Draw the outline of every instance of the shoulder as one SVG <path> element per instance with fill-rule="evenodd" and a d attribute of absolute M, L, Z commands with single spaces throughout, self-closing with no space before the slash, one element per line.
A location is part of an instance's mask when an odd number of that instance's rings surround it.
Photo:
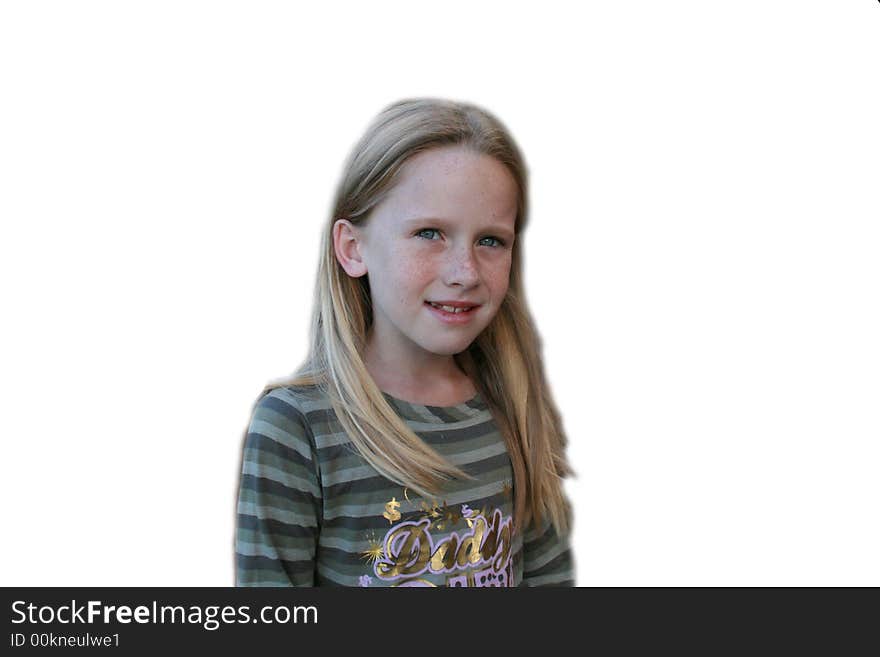
<path fill-rule="evenodd" d="M 300 452 L 314 449 L 314 435 L 315 413 L 320 413 L 322 408 L 329 407 L 329 402 L 324 394 L 315 386 L 296 386 L 286 385 L 272 388 L 264 392 L 254 404 L 248 429 L 248 440 L 252 443 L 269 441 Z"/>
<path fill-rule="evenodd" d="M 257 401 L 254 407 L 255 411 L 265 410 L 273 410 L 294 416 L 307 416 L 315 411 L 319 411 L 332 407 L 325 392 L 315 385 L 283 385 L 274 387 L 264 392 Z"/>
<path fill-rule="evenodd" d="M 314 436 L 307 413 L 303 409 L 303 400 L 292 391 L 279 387 L 263 391 L 254 405 L 244 440 L 243 475 L 261 480 L 262 491 L 273 495 L 290 496 L 292 491 L 307 491 L 315 496 L 320 477 Z"/>

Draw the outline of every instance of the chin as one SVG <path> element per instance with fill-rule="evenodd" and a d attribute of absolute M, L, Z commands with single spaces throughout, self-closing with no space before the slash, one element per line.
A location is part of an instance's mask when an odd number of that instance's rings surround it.
<path fill-rule="evenodd" d="M 461 348 L 453 347 L 449 347 L 432 346 L 428 347 L 422 347 L 427 351 L 433 354 L 443 356 L 450 356 L 454 355 L 463 351 L 466 347 Z"/>
<path fill-rule="evenodd" d="M 454 343 L 436 344 L 422 347 L 434 354 L 446 356 L 452 356 L 460 353 L 464 351 L 469 347 L 473 340 L 467 341 L 461 340 Z"/>

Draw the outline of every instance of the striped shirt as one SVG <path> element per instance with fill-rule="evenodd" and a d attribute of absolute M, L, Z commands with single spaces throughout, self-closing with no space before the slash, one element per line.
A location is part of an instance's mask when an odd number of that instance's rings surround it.
<path fill-rule="evenodd" d="M 425 499 L 379 474 L 353 447 L 326 396 L 315 386 L 289 386 L 272 389 L 255 403 L 245 440 L 238 498 L 235 544 L 236 586 L 574 586 L 573 556 L 567 539 L 558 536 L 548 519 L 524 532 L 513 531 L 513 473 L 506 446 L 489 409 L 479 394 L 464 404 L 446 407 L 419 405 L 382 394 L 416 434 L 454 464 L 477 479 L 447 481 L 440 499 Z"/>

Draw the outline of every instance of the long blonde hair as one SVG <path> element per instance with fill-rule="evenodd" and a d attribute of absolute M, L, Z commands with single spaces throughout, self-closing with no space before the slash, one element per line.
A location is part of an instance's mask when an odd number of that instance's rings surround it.
<path fill-rule="evenodd" d="M 439 496 L 444 480 L 471 477 L 424 443 L 392 408 L 369 373 L 362 358 L 372 314 L 368 277 L 350 278 L 336 259 L 332 235 L 333 224 L 340 218 L 358 224 L 367 220 L 371 211 L 392 189 L 407 158 L 437 146 L 461 145 L 492 157 L 508 167 L 518 186 L 518 210 L 508 293 L 493 320 L 466 350 L 454 356 L 458 365 L 471 379 L 488 406 L 506 443 L 514 471 L 514 526 L 518 532 L 532 522 L 540 523 L 547 514 L 560 535 L 570 530 L 571 512 L 563 490 L 563 477 L 574 474 L 565 457 L 566 437 L 543 371 L 540 340 L 526 306 L 522 285 L 521 236 L 527 221 L 527 172 L 522 156 L 504 126 L 493 115 L 469 103 L 432 98 L 401 99 L 383 109 L 351 152 L 336 192 L 331 217 L 323 231 L 311 322 L 310 347 L 306 360 L 290 379 L 269 383 L 262 392 L 290 385 L 316 385 L 324 391 L 354 447 L 380 474 L 429 498 Z"/>

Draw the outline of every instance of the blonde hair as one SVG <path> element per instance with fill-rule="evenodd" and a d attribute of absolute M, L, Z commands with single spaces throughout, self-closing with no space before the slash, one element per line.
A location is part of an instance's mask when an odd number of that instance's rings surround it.
<path fill-rule="evenodd" d="M 336 192 L 330 220 L 323 231 L 311 323 L 309 354 L 292 378 L 267 384 L 262 394 L 280 386 L 315 385 L 326 393 L 338 418 L 357 451 L 382 475 L 429 498 L 439 496 L 443 483 L 451 478 L 474 479 L 427 445 L 392 408 L 369 373 L 362 358 L 372 314 L 368 277 L 350 278 L 342 268 L 335 255 L 332 233 L 334 221 L 344 218 L 355 224 L 366 221 L 372 208 L 379 204 L 394 186 L 405 160 L 417 153 L 439 146 L 460 145 L 495 158 L 509 169 L 518 186 L 518 210 L 508 293 L 493 320 L 465 351 L 453 356 L 461 369 L 469 376 L 491 411 L 508 448 L 514 474 L 514 526 L 517 531 L 548 516 L 560 535 L 569 532 L 571 512 L 563 490 L 562 479 L 574 473 L 565 459 L 566 438 L 542 368 L 541 343 L 526 307 L 522 286 L 521 236 L 527 222 L 527 172 L 522 156 L 505 128 L 493 115 L 471 104 L 435 98 L 401 99 L 383 109 L 351 152 Z"/>

